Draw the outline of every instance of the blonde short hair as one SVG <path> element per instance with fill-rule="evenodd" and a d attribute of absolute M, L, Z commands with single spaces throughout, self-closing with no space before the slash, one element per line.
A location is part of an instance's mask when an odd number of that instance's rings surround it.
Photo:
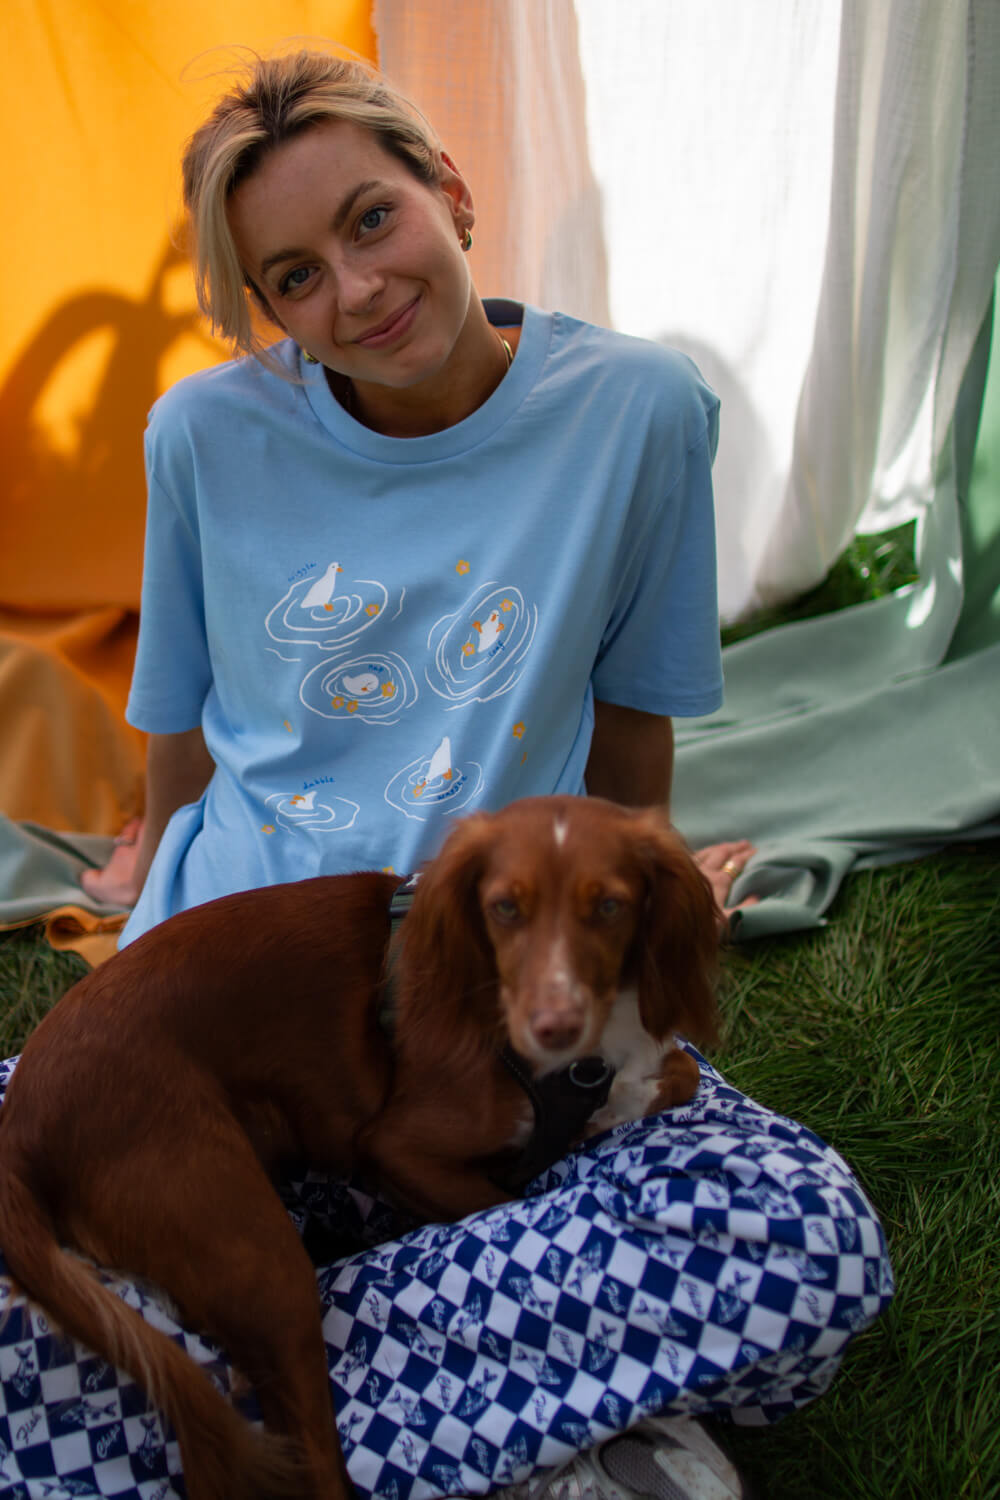
<path fill-rule="evenodd" d="M 371 130 L 386 151 L 401 161 L 422 183 L 436 182 L 440 168 L 440 144 L 419 111 L 366 63 L 302 49 L 287 56 L 254 59 L 243 82 L 229 90 L 187 144 L 182 161 L 184 198 L 198 302 L 216 332 L 231 341 L 237 353 L 261 356 L 265 346 L 254 328 L 249 297 L 261 298 L 240 263 L 226 213 L 230 195 L 253 174 L 269 151 L 326 119 L 347 121 Z"/>

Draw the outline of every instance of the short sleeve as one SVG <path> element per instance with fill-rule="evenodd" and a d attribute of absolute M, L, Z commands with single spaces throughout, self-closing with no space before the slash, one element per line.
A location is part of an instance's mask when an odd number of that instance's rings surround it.
<path fill-rule="evenodd" d="M 714 510 L 711 471 L 718 435 L 718 401 L 691 366 L 684 408 L 671 418 L 684 434 L 680 460 L 668 468 L 654 434 L 638 480 L 629 525 L 629 545 L 621 557 L 617 593 L 591 677 L 596 699 L 666 716 L 697 716 L 716 711 L 722 703 L 722 674 L 718 611 Z M 676 441 L 665 451 L 676 453 Z"/>
<path fill-rule="evenodd" d="M 151 431 L 147 433 L 146 454 L 148 492 L 145 549 L 137 652 L 126 715 L 131 724 L 149 733 L 176 733 L 196 728 L 201 722 L 203 705 L 213 680 L 206 635 L 199 537 L 193 497 L 188 496 L 186 506 L 160 484 L 156 474 L 155 441 Z"/>

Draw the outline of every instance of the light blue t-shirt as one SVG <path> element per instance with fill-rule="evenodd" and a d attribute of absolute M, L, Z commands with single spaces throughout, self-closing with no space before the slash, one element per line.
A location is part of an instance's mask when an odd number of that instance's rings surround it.
<path fill-rule="evenodd" d="M 491 397 L 459 425 L 412 440 L 387 437 L 356 423 L 332 397 L 322 366 L 305 365 L 291 342 L 276 349 L 290 381 L 250 359 L 226 364 L 179 381 L 153 408 L 147 436 L 148 514 L 140 635 L 127 718 L 144 731 L 169 734 L 201 726 L 217 768 L 203 799 L 173 815 L 123 943 L 175 911 L 237 889 L 366 867 L 408 872 L 437 850 L 452 817 L 531 794 L 583 792 L 595 698 L 661 715 L 705 715 L 721 704 L 711 468 L 717 433 L 717 401 L 687 358 L 657 345 L 527 307 L 514 364 Z M 511 322 L 522 314 L 512 303 L 486 304 L 495 322 Z"/>

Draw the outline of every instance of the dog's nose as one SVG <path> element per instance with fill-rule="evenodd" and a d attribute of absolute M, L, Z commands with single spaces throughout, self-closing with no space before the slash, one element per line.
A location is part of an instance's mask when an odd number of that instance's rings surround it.
<path fill-rule="evenodd" d="M 550 1051 L 562 1051 L 572 1047 L 579 1041 L 583 1030 L 583 1020 L 579 1014 L 570 1013 L 563 1007 L 543 1008 L 533 1013 L 530 1019 L 531 1032 L 539 1046 Z"/>

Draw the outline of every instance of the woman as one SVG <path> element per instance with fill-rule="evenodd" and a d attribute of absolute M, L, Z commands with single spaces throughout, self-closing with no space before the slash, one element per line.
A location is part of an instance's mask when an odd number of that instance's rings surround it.
<path fill-rule="evenodd" d="M 409 871 L 437 847 L 450 816 L 536 792 L 588 792 L 640 804 L 669 798 L 672 715 L 709 713 L 721 702 L 710 472 L 718 405 L 689 362 L 667 350 L 533 309 L 477 298 L 466 265 L 475 211 L 464 179 L 416 113 L 362 66 L 306 52 L 257 65 L 190 141 L 184 179 L 201 301 L 243 359 L 182 381 L 153 408 L 147 443 L 150 500 L 140 639 L 129 718 L 150 733 L 148 809 L 140 843 L 103 876 L 137 898 L 124 941 L 179 909 L 236 888 L 367 865 Z M 569 1464 L 554 1482 L 601 1490 L 665 1472 L 680 1494 L 739 1494 L 739 1477 L 691 1416 L 716 1411 L 759 1422 L 801 1405 L 828 1384 L 849 1337 L 876 1315 L 892 1291 L 884 1240 L 871 1208 L 839 1157 L 803 1129 L 748 1102 L 702 1062 L 702 1086 L 689 1108 L 620 1129 L 545 1172 L 522 1204 L 407 1235 L 386 1206 L 325 1178 L 298 1184 L 288 1201 L 300 1219 L 352 1226 L 374 1249 L 320 1271 L 334 1397 L 351 1476 L 361 1492 L 411 1497 L 483 1492 Z M 122 1474 L 165 1476 L 176 1457 L 149 1418 L 107 1441 L 120 1456 L 102 1493 L 122 1490 Z M 134 1397 L 110 1379 L 106 1418 L 85 1408 L 76 1437 L 81 1451 Z M 723 895 L 750 846 L 708 850 L 703 862 Z M 46 1357 L 16 1317 L 2 1338 L 22 1340 L 22 1386 Z M 86 1363 L 62 1372 L 58 1390 L 86 1404 Z M 186 1338 L 193 1353 L 228 1381 L 214 1353 Z M 259 317 L 288 336 L 265 350 Z"/>
<path fill-rule="evenodd" d="M 147 443 L 151 494 L 141 637 L 129 717 L 150 733 L 148 814 L 139 847 L 87 882 L 92 894 L 130 905 L 143 890 L 125 940 L 184 905 L 242 886 L 373 864 L 408 870 L 437 846 L 446 814 L 535 792 L 587 790 L 637 804 L 668 800 L 672 746 L 669 714 L 711 712 L 721 701 L 710 486 L 718 404 L 687 362 L 663 349 L 475 296 L 464 255 L 475 219 L 468 187 L 423 125 L 367 77 L 321 57 L 263 72 L 242 103 L 226 101 L 190 145 L 185 168 L 202 300 L 216 326 L 241 352 L 262 354 L 250 303 L 293 337 L 260 363 L 232 365 L 180 384 L 154 410 Z M 721 898 L 750 851 L 745 843 L 710 850 L 703 857 Z M 210 513 L 193 513 L 199 492 L 213 495 Z"/>

